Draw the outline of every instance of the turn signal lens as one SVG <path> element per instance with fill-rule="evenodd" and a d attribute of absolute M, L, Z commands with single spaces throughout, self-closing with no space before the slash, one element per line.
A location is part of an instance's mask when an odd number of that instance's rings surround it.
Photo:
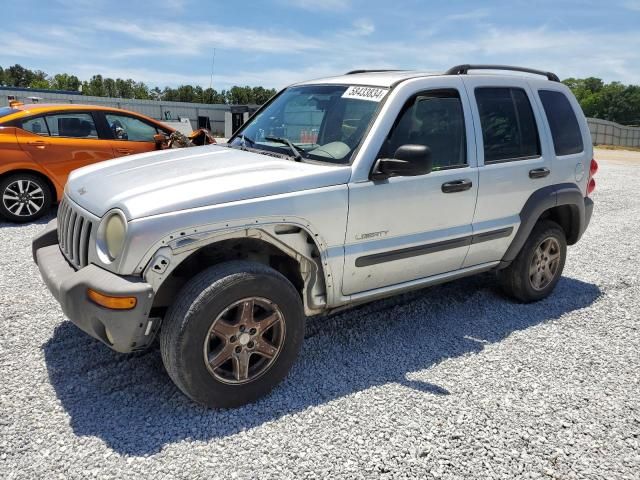
<path fill-rule="evenodd" d="M 591 194 L 595 189 L 596 187 L 596 183 L 594 178 L 590 178 L 587 187 L 587 195 Z"/>
<path fill-rule="evenodd" d="M 590 175 L 593 176 L 597 173 L 599 167 L 598 164 L 595 159 L 593 159 L 591 160 L 590 169 Z"/>
<path fill-rule="evenodd" d="M 87 289 L 87 292 L 89 299 L 98 305 L 109 309 L 120 310 L 126 310 L 133 309 L 137 303 L 136 297 L 122 297 L 106 295 L 91 289 Z"/>

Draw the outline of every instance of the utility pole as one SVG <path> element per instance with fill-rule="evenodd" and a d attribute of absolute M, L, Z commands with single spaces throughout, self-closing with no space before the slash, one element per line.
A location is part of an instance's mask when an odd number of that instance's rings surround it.
<path fill-rule="evenodd" d="M 211 70 L 210 83 L 209 88 L 212 89 L 213 83 L 214 70 L 215 62 L 215 54 L 216 50 L 214 47 L 213 52 Z"/>

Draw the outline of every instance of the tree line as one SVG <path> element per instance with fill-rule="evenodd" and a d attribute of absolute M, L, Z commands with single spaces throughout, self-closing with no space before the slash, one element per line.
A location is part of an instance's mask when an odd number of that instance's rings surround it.
<path fill-rule="evenodd" d="M 0 85 L 7 86 L 62 90 L 80 91 L 85 95 L 214 104 L 263 104 L 276 93 L 276 89 L 267 89 L 263 87 L 234 86 L 227 90 L 217 91 L 211 88 L 204 88 L 200 86 L 182 85 L 176 88 L 166 87 L 162 90 L 158 86 L 151 88 L 142 82 L 137 82 L 131 79 L 115 79 L 94 75 L 91 79 L 82 81 L 77 76 L 63 73 L 50 76 L 42 70 L 31 70 L 17 64 L 6 68 L 0 67 Z M 626 85 L 619 82 L 606 83 L 598 78 L 590 77 L 585 79 L 569 78 L 563 81 L 573 92 L 580 104 L 586 116 L 608 120 L 627 125 L 640 125 L 640 85 Z"/>
<path fill-rule="evenodd" d="M 590 77 L 583 79 L 569 78 L 563 81 L 573 92 L 580 104 L 586 116 L 596 118 L 613 121 L 625 125 L 640 125 L 640 85 L 625 85 L 619 82 L 604 83 L 600 78 Z"/>
<path fill-rule="evenodd" d="M 0 65 L 0 86 L 75 91 L 81 91 L 83 95 L 111 97 L 213 104 L 253 104 L 260 105 L 264 103 L 276 93 L 276 89 L 267 89 L 263 87 L 234 86 L 227 90 L 218 91 L 211 88 L 204 88 L 200 86 L 182 85 L 176 88 L 166 87 L 162 90 L 158 86 L 151 88 L 143 82 L 137 82 L 132 79 L 108 78 L 101 75 L 93 75 L 91 79 L 82 81 L 77 76 L 64 73 L 52 75 L 40 70 L 31 70 L 18 64 L 4 68 Z"/>

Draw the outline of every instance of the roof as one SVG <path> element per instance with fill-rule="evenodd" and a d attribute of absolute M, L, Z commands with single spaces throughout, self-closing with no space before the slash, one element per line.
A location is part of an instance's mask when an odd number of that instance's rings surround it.
<path fill-rule="evenodd" d="M 345 84 L 354 85 L 352 84 L 386 87 L 390 87 L 400 81 L 412 78 L 439 75 L 443 73 L 437 72 L 433 72 L 406 70 L 397 70 L 395 71 L 364 71 L 360 73 L 355 73 L 317 79 L 301 82 L 295 85 L 326 84 Z"/>
<path fill-rule="evenodd" d="M 134 111 L 127 110 L 114 107 L 73 103 L 73 104 L 64 103 L 54 104 L 36 103 L 32 104 L 14 105 L 12 108 L 18 111 L 11 113 L 2 119 L 3 122 L 19 118 L 28 115 L 45 113 L 53 111 L 81 111 L 83 110 L 119 112 L 136 116 L 151 122 L 157 125 L 161 125 L 170 130 L 175 130 L 175 128 L 164 124 L 164 123 Z"/>
<path fill-rule="evenodd" d="M 28 113 L 40 113 L 55 110 L 101 110 L 120 111 L 128 113 L 136 113 L 114 107 L 71 103 L 59 103 L 55 104 L 39 103 L 32 104 L 14 105 L 15 109 Z"/>
<path fill-rule="evenodd" d="M 438 72 L 406 70 L 355 70 L 343 75 L 306 81 L 295 85 L 332 84 L 362 85 L 382 87 L 390 87 L 404 80 L 431 76 L 452 75 L 465 75 L 472 71 L 476 71 L 481 70 L 493 72 L 488 74 L 503 77 L 507 75 L 515 75 L 522 79 L 522 73 L 528 74 L 541 75 L 552 81 L 559 82 L 559 78 L 554 73 L 525 67 L 520 67 L 505 65 L 477 64 L 463 64 L 451 68 L 445 72 Z M 519 72 L 517 73 L 494 73 L 498 71 L 503 72 Z M 482 75 L 487 75 L 487 73 L 482 73 Z"/>

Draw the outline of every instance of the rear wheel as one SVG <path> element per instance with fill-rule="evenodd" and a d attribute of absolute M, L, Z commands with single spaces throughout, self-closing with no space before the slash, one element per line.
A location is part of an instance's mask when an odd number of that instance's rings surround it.
<path fill-rule="evenodd" d="M 278 272 L 261 264 L 243 261 L 235 261 L 214 266 L 200 273 L 184 286 L 173 306 L 168 310 L 160 335 L 161 353 L 167 372 L 177 386 L 191 399 L 210 407 L 236 407 L 252 402 L 265 395 L 284 378 L 297 358 L 304 335 L 304 315 L 300 296 L 291 283 Z"/>
<path fill-rule="evenodd" d="M 499 280 L 504 291 L 511 296 L 523 302 L 531 302 L 543 299 L 552 292 L 560 278 L 563 270 L 566 258 L 566 239 L 564 231 L 557 223 L 549 220 L 544 220 L 537 223 L 519 254 L 509 267 L 498 272 Z"/>
<path fill-rule="evenodd" d="M 0 214 L 8 220 L 14 222 L 21 223 L 33 221 L 43 216 L 50 210 L 52 202 L 52 193 L 46 181 L 41 177 L 27 173 L 16 173 L 8 176 L 0 181 L 0 193 L 1 197 L 0 206 Z"/>

